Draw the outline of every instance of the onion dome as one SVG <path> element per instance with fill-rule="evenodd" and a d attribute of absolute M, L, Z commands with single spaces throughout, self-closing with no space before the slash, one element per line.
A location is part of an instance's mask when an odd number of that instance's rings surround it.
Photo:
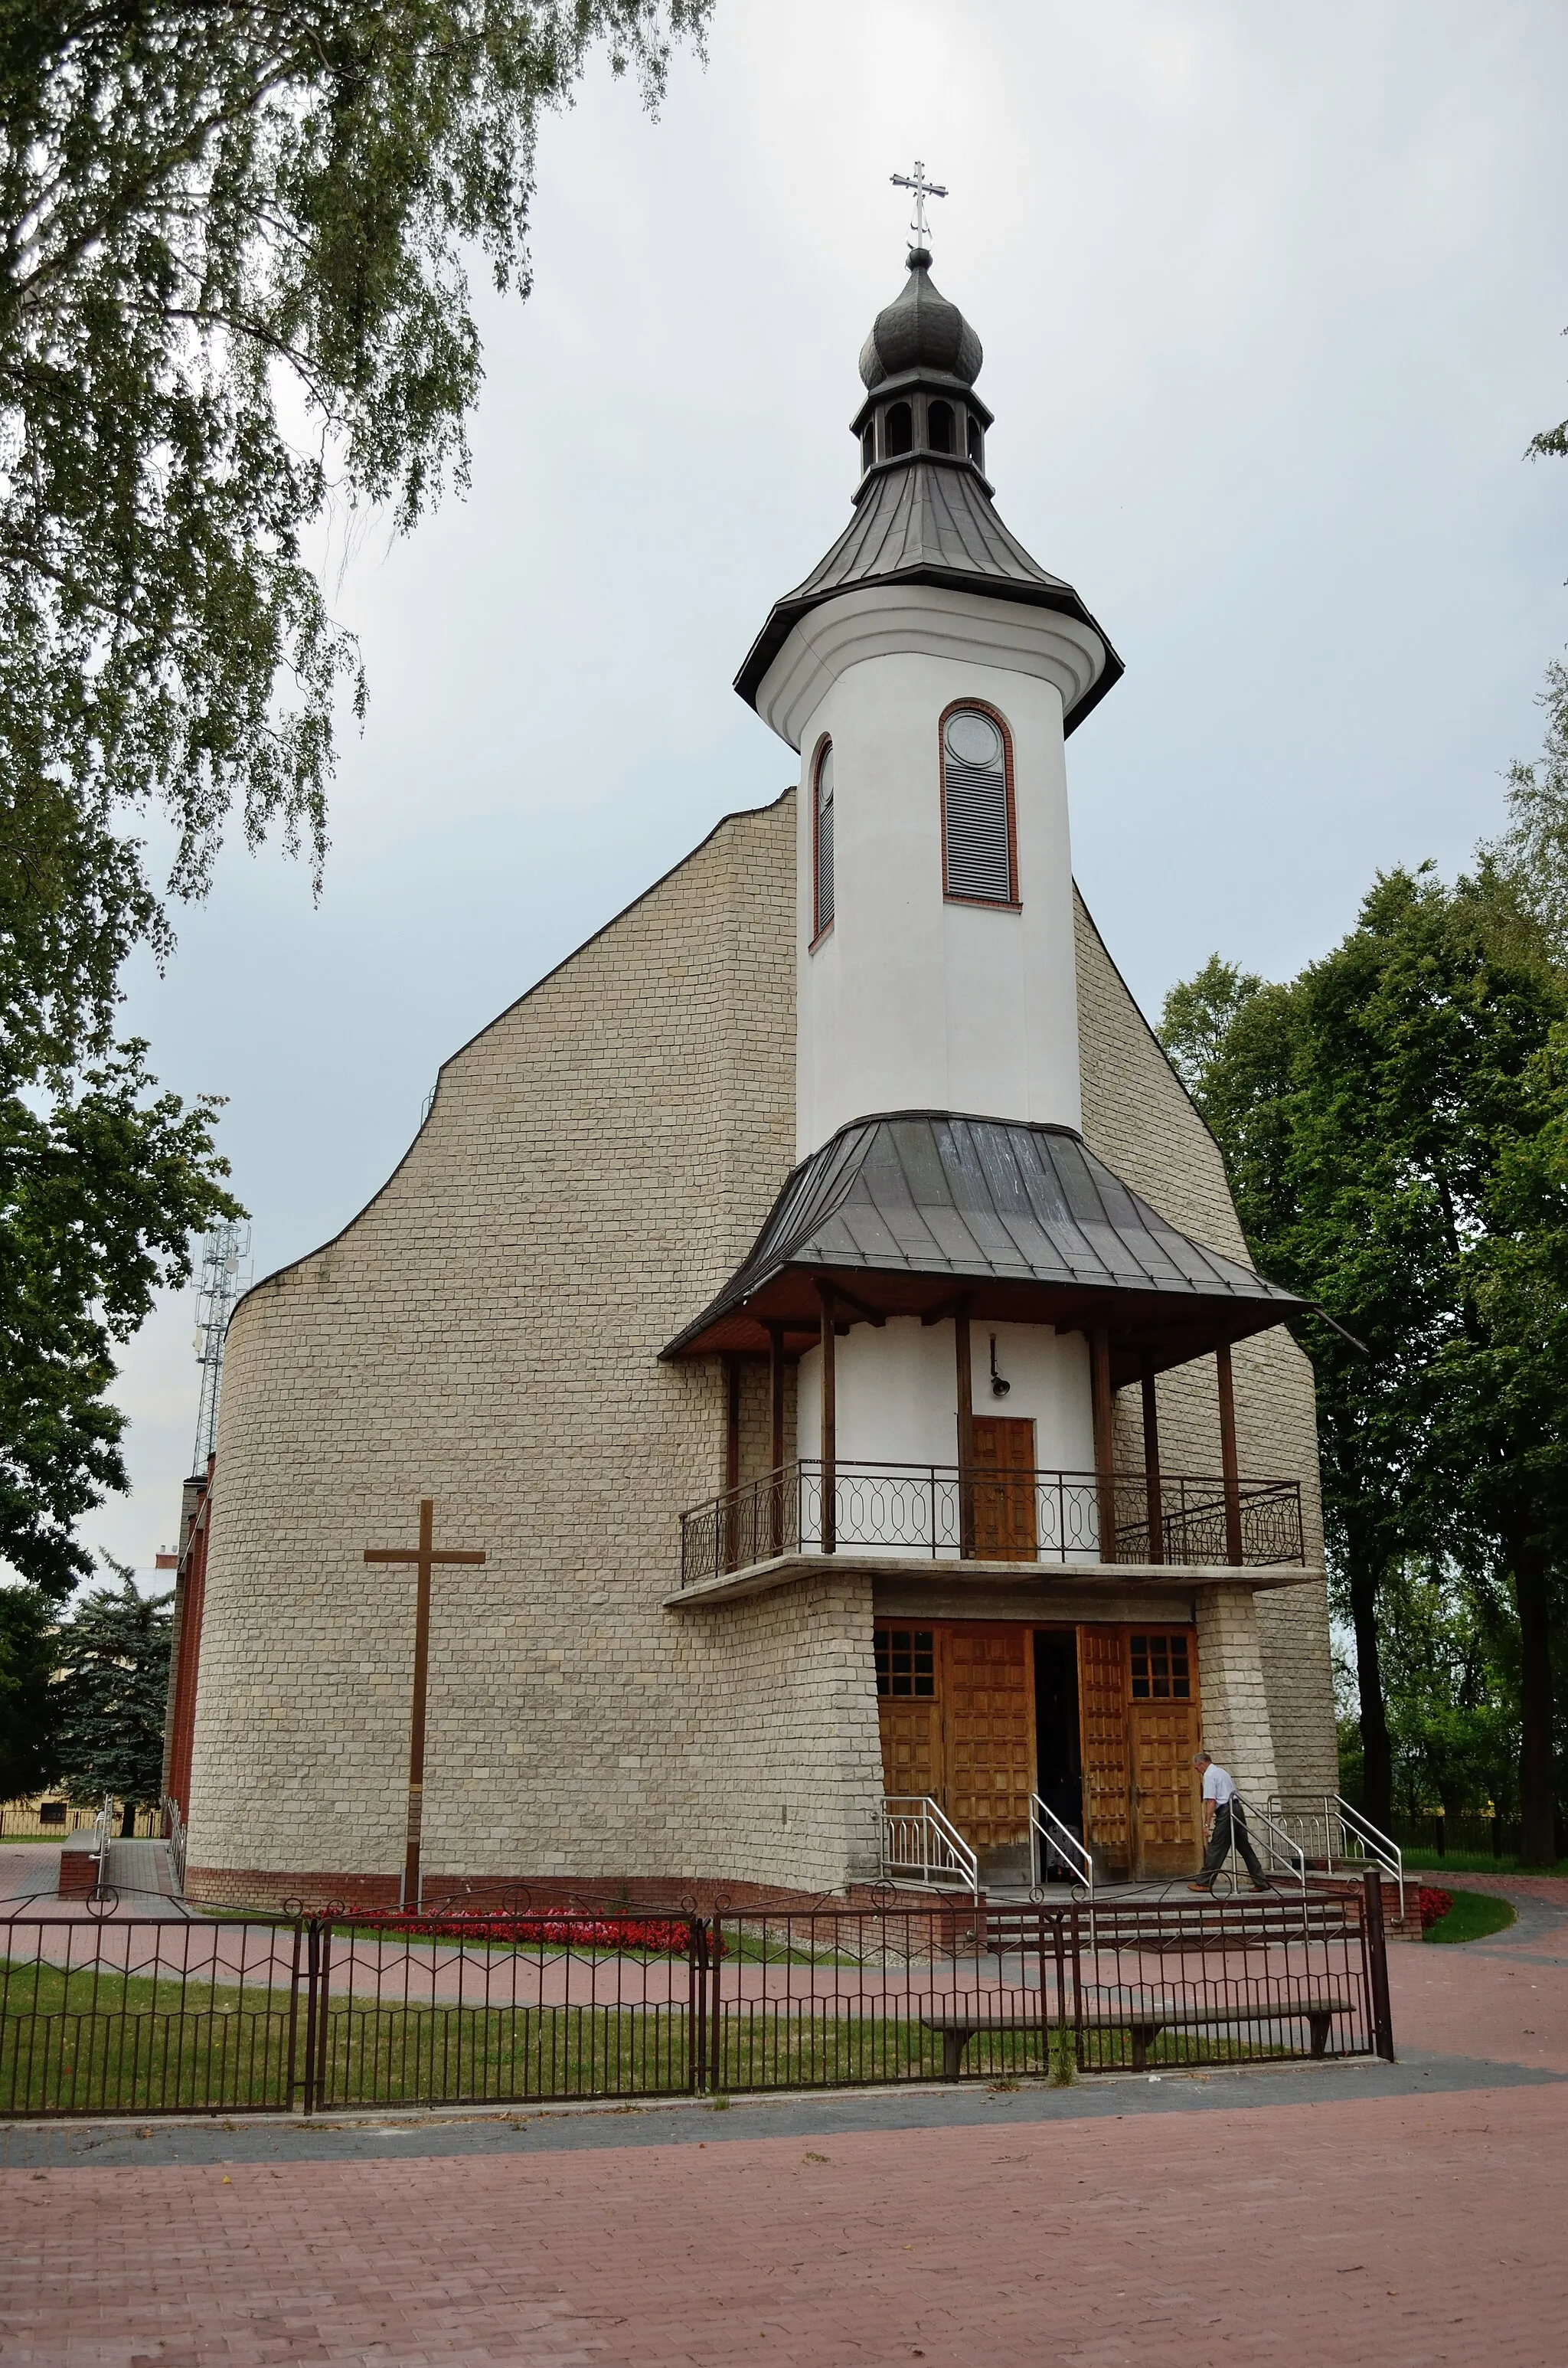
<path fill-rule="evenodd" d="M 926 586 L 1053 610 L 1084 627 L 1082 678 L 1065 693 L 1064 730 L 1071 733 L 1121 676 L 1121 661 L 1073 586 L 1040 564 L 1001 520 L 985 472 L 985 441 L 994 416 L 972 385 L 983 359 L 981 340 L 956 307 L 929 280 L 930 252 L 918 244 L 908 251 L 909 279 L 899 297 L 879 313 L 858 360 L 867 393 L 850 427 L 860 450 L 860 472 L 851 520 L 819 564 L 801 584 L 776 602 L 734 681 L 738 693 L 755 707 L 765 677 L 795 629 L 812 609 L 874 586 Z"/>
<path fill-rule="evenodd" d="M 929 277 L 931 255 L 925 247 L 914 247 L 908 254 L 909 279 L 897 299 L 879 313 L 859 357 L 859 374 L 869 391 L 892 377 L 915 370 L 933 370 L 971 385 L 983 361 L 982 343 L 957 306 L 941 295 Z"/>

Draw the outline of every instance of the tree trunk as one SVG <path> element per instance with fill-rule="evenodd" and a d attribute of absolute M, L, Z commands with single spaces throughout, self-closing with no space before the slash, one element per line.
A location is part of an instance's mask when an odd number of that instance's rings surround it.
<path fill-rule="evenodd" d="M 1543 1556 L 1522 1540 L 1509 1540 L 1521 1646 L 1520 1860 L 1527 1864 L 1551 1865 L 1555 1851 L 1555 1799 L 1550 1584 Z"/>
<path fill-rule="evenodd" d="M 136 1804 L 128 1798 L 123 1802 L 120 1839 L 131 1839 L 134 1837 L 134 1827 L 136 1810 Z"/>
<path fill-rule="evenodd" d="M 1356 1644 L 1363 1759 L 1364 1811 L 1372 1823 L 1385 1833 L 1392 1831 L 1392 1753 L 1382 1689 L 1376 1616 L 1377 1571 L 1360 1569 L 1350 1577 L 1349 1595 Z"/>

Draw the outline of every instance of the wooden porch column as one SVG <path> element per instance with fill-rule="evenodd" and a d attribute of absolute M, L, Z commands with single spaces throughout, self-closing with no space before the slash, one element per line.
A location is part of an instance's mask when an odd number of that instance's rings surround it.
<path fill-rule="evenodd" d="M 821 1389 L 821 1542 L 824 1554 L 835 1554 L 836 1545 L 836 1432 L 835 1307 L 832 1289 L 819 1279 L 816 1286 L 821 1305 L 821 1340 L 822 1360 Z"/>
<path fill-rule="evenodd" d="M 954 1320 L 956 1361 L 960 1558 L 972 1559 L 975 1552 L 974 1492 L 973 1475 L 974 1461 L 971 1308 L 966 1298 L 956 1310 Z"/>
<path fill-rule="evenodd" d="M 1230 1343 L 1221 1343 L 1215 1351 L 1220 1420 L 1221 1469 L 1223 1486 L 1227 1563 L 1239 1567 L 1244 1562 L 1240 1491 L 1235 1429 L 1232 1355 Z"/>
<path fill-rule="evenodd" d="M 1114 1415 L 1108 1326 L 1098 1322 L 1090 1328 L 1093 1425 L 1099 1536 L 1099 1557 L 1102 1563 L 1117 1562 L 1115 1485 L 1114 1480 Z"/>
<path fill-rule="evenodd" d="M 726 1409 L 724 1487 L 727 1500 L 723 1516 L 725 1531 L 723 1561 L 725 1569 L 733 1569 L 738 1565 L 739 1508 L 733 1497 L 740 1486 L 741 1365 L 739 1358 L 732 1355 L 724 1357 Z"/>
<path fill-rule="evenodd" d="M 770 1467 L 773 1476 L 770 1498 L 768 1534 L 771 1554 L 776 1556 L 782 1551 L 782 1474 L 784 1463 L 784 1343 L 782 1324 L 773 1323 L 769 1325 L 769 1376 L 771 1427 L 770 1440 Z"/>
<path fill-rule="evenodd" d="M 784 1463 L 784 1413 L 785 1389 L 784 1328 L 781 1324 L 772 1323 L 768 1325 L 771 1434 L 770 1439 L 770 1468 L 776 1473 L 782 1469 Z"/>
<path fill-rule="evenodd" d="M 1141 1381 L 1148 1537 L 1148 1560 L 1153 1565 L 1165 1563 L 1165 1550 L 1156 1389 L 1153 1357 L 1145 1351 L 1142 1360 Z"/>

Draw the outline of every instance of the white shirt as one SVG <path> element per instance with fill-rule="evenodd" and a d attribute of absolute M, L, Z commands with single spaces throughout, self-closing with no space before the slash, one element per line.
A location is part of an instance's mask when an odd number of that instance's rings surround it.
<path fill-rule="evenodd" d="M 1202 1782 L 1202 1796 L 1205 1801 L 1215 1803 L 1216 1806 L 1226 1804 L 1236 1796 L 1237 1787 L 1228 1771 L 1212 1761 L 1205 1770 Z"/>

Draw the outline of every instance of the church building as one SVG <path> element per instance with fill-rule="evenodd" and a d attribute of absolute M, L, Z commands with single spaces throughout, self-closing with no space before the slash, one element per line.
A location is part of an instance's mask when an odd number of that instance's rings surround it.
<path fill-rule="evenodd" d="M 1015 1887 L 1093 1864 L 1097 1880 L 1190 1873 L 1201 1850 L 1192 1752 L 1202 1740 L 1256 1808 L 1337 1785 L 1312 1374 L 1286 1324 L 1300 1303 L 1252 1270 L 1217 1147 L 1138 1010 L 1073 882 L 1065 748 L 1123 670 L 1085 600 L 1025 551 L 994 507 L 980 341 L 916 246 L 862 350 L 853 515 L 830 552 L 765 620 L 734 686 L 799 763 L 777 802 L 740 813 L 448 1061 L 415 1143 L 374 1201 L 321 1248 L 255 1286 L 230 1326 L 217 1452 L 183 1587 L 169 1744 L 193 1897 L 250 1904 L 444 1897 L 466 1884 L 653 1902 L 718 1884 L 736 1901 L 934 1880 Z"/>

